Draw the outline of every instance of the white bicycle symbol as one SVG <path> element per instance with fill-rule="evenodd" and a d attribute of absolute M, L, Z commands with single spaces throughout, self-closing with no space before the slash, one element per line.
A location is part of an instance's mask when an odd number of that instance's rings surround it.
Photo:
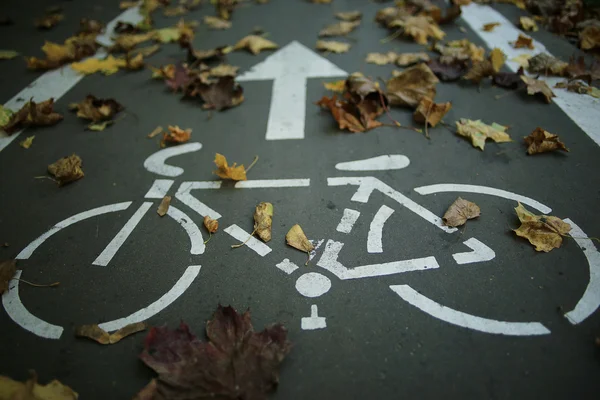
<path fill-rule="evenodd" d="M 480 317 L 446 307 L 430 299 L 407 285 L 391 285 L 390 289 L 403 299 L 428 314 L 451 324 L 487 333 L 521 336 L 550 334 L 549 330 L 539 322 L 509 322 Z M 376 264 L 346 267 L 337 260 L 345 243 L 329 239 L 316 265 L 341 280 L 357 279 L 398 274 L 440 267 L 434 256 Z M 444 226 L 441 218 L 375 177 L 358 177 L 327 177 L 327 186 L 351 185 L 358 187 L 350 201 L 366 204 L 374 191 L 379 191 L 449 235 L 458 230 Z M 600 255 L 595 246 L 579 226 L 568 218 L 564 220 L 572 226 L 572 235 L 589 263 L 589 282 L 581 298 L 572 310 L 564 314 L 571 324 L 578 324 L 594 313 L 600 305 Z M 23 304 L 19 295 L 19 280 L 12 280 L 10 289 L 2 297 L 3 306 L 12 320 L 23 328 L 43 338 L 60 339 L 65 328 L 45 321 L 30 313 Z M 183 274 L 170 290 L 150 305 L 125 317 L 99 324 L 105 331 L 114 331 L 130 323 L 146 320 L 169 306 L 191 285 L 200 272 L 201 265 L 189 265 Z M 419 187 L 414 189 L 420 195 L 449 192 L 486 194 L 520 202 L 544 214 L 550 213 L 551 209 L 538 201 L 510 192 L 485 186 L 457 184 L 438 184 Z M 28 259 L 50 237 L 63 229 L 86 219 L 128 209 L 134 202 L 130 201 L 102 206 L 77 214 L 58 223 L 27 246 L 17 255 L 16 259 Z M 151 172 L 171 178 L 181 175 L 184 169 L 165 163 L 171 157 L 198 151 L 203 147 L 200 143 L 190 143 L 160 150 L 146 159 L 144 166 Z M 147 212 L 153 205 L 153 201 L 144 201 L 92 264 L 102 266 L 107 266 Z M 192 189 L 221 189 L 222 181 L 187 181 L 181 183 L 174 197 L 203 217 L 207 215 L 218 220 L 222 216 L 191 194 Z M 166 214 L 180 224 L 189 237 L 192 255 L 204 254 L 205 249 L 202 232 L 196 223 L 183 211 L 172 205 Z M 331 279 L 319 272 L 307 272 L 296 279 L 296 289 L 303 296 L 313 298 L 324 294 L 331 288 Z M 382 234 L 385 221 L 395 212 L 392 208 L 382 205 L 371 221 L 367 241 L 367 253 L 383 253 Z M 459 265 L 492 260 L 496 255 L 492 249 L 475 237 L 462 242 L 473 251 L 453 254 L 454 261 Z M 311 179 L 269 179 L 241 181 L 235 184 L 235 189 L 309 187 Z M 408 166 L 409 160 L 404 155 L 377 157 L 367 160 L 339 164 L 335 167 L 341 170 L 352 170 L 361 163 L 368 163 L 373 166 L 395 163 L 395 170 Z M 171 179 L 157 179 L 145 196 L 146 199 L 163 199 L 175 182 Z M 349 234 L 360 215 L 359 211 L 346 208 L 337 227 L 338 233 Z M 301 328 L 307 330 L 326 328 L 326 318 L 318 316 L 317 305 L 311 305 L 311 317 L 301 318 Z M 246 246 L 263 257 L 272 251 L 268 245 L 251 236 Z M 223 230 L 238 240 L 246 240 L 250 234 L 234 224 Z M 289 276 L 300 268 L 286 258 L 275 266 Z M 314 242 L 317 250 L 325 241 L 321 240 Z M 18 270 L 15 277 L 20 278 L 23 270 Z"/>

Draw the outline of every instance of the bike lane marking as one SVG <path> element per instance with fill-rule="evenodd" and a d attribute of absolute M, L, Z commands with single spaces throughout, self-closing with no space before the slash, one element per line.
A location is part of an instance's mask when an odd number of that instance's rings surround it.
<path fill-rule="evenodd" d="M 452 254 L 452 256 L 457 263 L 457 264 L 461 265 L 473 263 L 489 261 L 495 258 L 496 254 L 492 249 L 477 239 L 475 238 L 471 238 L 466 241 L 462 243 L 473 250 L 470 252 L 465 252 Z"/>
<path fill-rule="evenodd" d="M 174 182 L 173 180 L 159 179 L 154 181 L 152 186 L 145 195 L 144 197 L 150 199 L 161 199 L 165 197 L 172 186 Z"/>
<path fill-rule="evenodd" d="M 272 250 L 271 248 L 248 233 L 238 226 L 234 224 L 223 230 L 234 238 L 241 242 L 245 242 L 245 246 L 256 252 L 258 254 L 263 257 L 271 252 Z"/>
<path fill-rule="evenodd" d="M 382 205 L 377 212 L 371 222 L 370 227 L 368 232 L 367 243 L 367 253 L 383 253 L 382 237 L 383 235 L 383 227 L 386 222 L 389 218 L 395 211 L 388 206 Z"/>
<path fill-rule="evenodd" d="M 147 171 L 160 175 L 170 177 L 176 177 L 184 173 L 184 168 L 173 166 L 166 164 L 166 160 L 173 157 L 192 152 L 198 151 L 202 148 L 202 144 L 197 142 L 187 143 L 165 148 L 154 153 L 145 160 L 143 164 Z"/>
<path fill-rule="evenodd" d="M 396 170 L 406 168 L 410 163 L 409 158 L 403 155 L 382 155 L 366 159 L 339 163 L 335 165 L 335 169 L 346 171 L 373 171 Z"/>
<path fill-rule="evenodd" d="M 360 211 L 345 208 L 343 214 L 343 215 L 336 229 L 338 232 L 347 234 L 351 232 L 353 227 L 360 215 Z"/>

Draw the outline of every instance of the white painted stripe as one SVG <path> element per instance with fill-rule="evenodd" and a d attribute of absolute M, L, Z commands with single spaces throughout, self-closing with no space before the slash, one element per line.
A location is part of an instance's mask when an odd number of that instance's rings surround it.
<path fill-rule="evenodd" d="M 312 245 L 313 243 L 313 249 L 309 254 L 309 261 L 313 259 L 316 255 L 317 251 L 324 242 L 324 239 L 317 240 L 313 240 L 309 239 L 309 243 L 310 241 Z"/>
<path fill-rule="evenodd" d="M 534 40 L 534 49 L 515 49 L 508 42 L 516 40 L 521 31 L 515 27 L 513 23 L 491 7 L 473 3 L 467 6 L 462 7 L 462 18 L 485 43 L 490 48 L 500 48 L 507 56 L 507 66 L 513 71 L 517 71 L 519 67 L 517 63 L 510 60 L 521 54 L 537 54 L 542 52 L 550 54 L 543 44 Z M 597 115 L 598 101 L 591 96 L 582 95 L 564 90 L 553 90 L 556 96 L 553 100 L 587 135 L 600 145 L 600 132 Z M 482 25 L 488 22 L 497 22 L 501 23 L 492 32 L 486 32 L 481 29 Z M 564 80 L 556 77 L 549 78 L 542 77 L 538 78 L 546 81 L 551 88 L 559 81 Z"/>
<path fill-rule="evenodd" d="M 582 229 L 571 220 L 567 218 L 563 220 L 572 226 L 570 233 L 579 247 L 583 250 L 584 254 L 587 259 L 589 267 L 589 282 L 583 295 L 572 311 L 566 312 L 565 316 L 571 324 L 578 324 L 594 313 L 600 307 L 600 254 L 595 245 Z"/>
<path fill-rule="evenodd" d="M 183 181 L 178 190 L 179 193 L 183 193 L 188 192 L 192 190 L 199 189 L 220 189 L 222 185 L 222 181 Z"/>
<path fill-rule="evenodd" d="M 383 155 L 366 159 L 339 163 L 335 165 L 335 168 L 339 170 L 350 171 L 371 171 L 394 170 L 405 168 L 410 164 L 409 158 L 403 155 Z"/>
<path fill-rule="evenodd" d="M 470 252 L 456 253 L 452 255 L 455 260 L 457 264 L 461 265 L 479 262 L 489 261 L 495 258 L 495 252 L 489 247 L 475 238 L 471 238 L 466 241 L 462 243 L 473 250 Z"/>
<path fill-rule="evenodd" d="M 541 203 L 528 197 L 519 195 L 512 192 L 485 186 L 464 184 L 437 184 L 433 185 L 430 185 L 418 187 L 414 189 L 418 194 L 425 195 L 443 192 L 462 192 L 491 195 L 520 202 L 533 208 L 545 214 L 551 213 L 552 209 Z"/>
<path fill-rule="evenodd" d="M 122 228 L 113 239 L 105 248 L 99 256 L 93 261 L 92 265 L 105 266 L 109 263 L 126 240 L 152 205 L 152 202 L 144 202 Z"/>
<path fill-rule="evenodd" d="M 383 248 L 382 241 L 383 227 L 388 218 L 393 214 L 394 210 L 384 205 L 379 208 L 379 209 L 371 222 L 368 234 L 367 243 L 367 249 L 368 253 L 383 253 Z"/>
<path fill-rule="evenodd" d="M 144 167 L 150 172 L 169 177 L 175 177 L 180 175 L 184 172 L 183 168 L 173 166 L 165 164 L 166 160 L 172 157 L 192 152 L 198 151 L 202 148 L 202 144 L 197 142 L 193 142 L 165 148 L 156 152 L 147 158 L 144 162 Z"/>
<path fill-rule="evenodd" d="M 221 180 L 216 182 L 211 182 L 219 185 L 212 185 L 212 187 L 202 184 L 210 182 L 184 182 L 177 191 L 175 197 L 180 201 L 195 211 L 202 216 L 208 216 L 213 219 L 218 219 L 222 216 L 217 212 L 190 194 L 190 191 L 196 189 L 215 189 L 220 187 Z"/>
<path fill-rule="evenodd" d="M 38 318 L 29 312 L 22 303 L 19 294 L 19 282 L 18 280 L 21 276 L 23 270 L 17 270 L 14 276 L 15 280 L 11 281 L 9 290 L 2 295 L 2 302 L 7 314 L 16 324 L 40 337 L 50 339 L 59 339 L 63 333 L 63 328 L 59 326 L 50 324 L 45 321 Z"/>
<path fill-rule="evenodd" d="M 60 98 L 86 76 L 78 73 L 73 70 L 69 64 L 58 69 L 46 72 L 4 104 L 5 107 L 15 111 L 21 108 L 25 102 L 33 98 L 36 101 L 43 101 L 53 97 L 56 100 Z M 118 21 L 128 22 L 135 24 L 143 19 L 139 11 L 139 6 L 127 10 L 108 23 L 106 33 L 98 36 L 96 40 L 107 46 L 112 44 L 111 36 L 114 28 Z M 8 137 L 4 132 L 0 131 L 0 152 L 20 135 L 22 131 L 16 132 Z M 100 50 L 92 57 L 99 58 L 106 58 L 107 54 L 104 50 Z"/>
<path fill-rule="evenodd" d="M 277 264 L 276 265 L 277 268 L 289 275 L 299 268 L 297 265 L 286 258 L 281 262 Z"/>
<path fill-rule="evenodd" d="M 306 187 L 310 186 L 310 179 L 269 179 L 265 180 L 255 180 L 239 181 L 235 183 L 235 188 L 240 189 L 247 188 L 273 188 L 296 187 Z"/>
<path fill-rule="evenodd" d="M 403 299 L 420 310 L 436 318 L 454 325 L 487 333 L 517 336 L 543 335 L 551 333 L 545 326 L 537 322 L 507 322 L 484 318 L 458 311 L 442 305 L 434 301 L 419 293 L 407 285 L 393 285 L 389 287 Z"/>
<path fill-rule="evenodd" d="M 311 317 L 302 317 L 301 322 L 301 330 L 311 330 L 322 329 L 326 328 L 326 317 L 318 317 L 318 309 L 317 305 L 312 304 L 311 307 Z"/>
<path fill-rule="evenodd" d="M 246 242 L 245 246 L 256 252 L 258 254 L 263 257 L 272 251 L 272 249 L 264 243 L 255 238 L 235 224 L 233 224 L 223 231 L 227 233 L 234 238 L 241 242 Z"/>
<path fill-rule="evenodd" d="M 193 282 L 200 272 L 201 266 L 199 265 L 193 265 L 186 268 L 184 273 L 171 289 L 156 301 L 151 304 L 147 307 L 140 310 L 126 317 L 112 321 L 99 324 L 99 327 L 104 330 L 110 332 L 120 329 L 129 324 L 144 321 L 152 317 L 170 305 L 186 291 Z"/>
<path fill-rule="evenodd" d="M 38 247 L 50 237 L 62 229 L 80 221 L 96 216 L 112 212 L 122 211 L 128 208 L 132 202 L 123 202 L 99 207 L 83 212 L 79 213 L 64 220 L 58 223 L 45 233 L 33 241 L 14 258 L 19 259 L 28 259 Z"/>
<path fill-rule="evenodd" d="M 196 223 L 186 214 L 177 208 L 172 205 L 171 204 L 166 214 L 171 217 L 183 227 L 189 237 L 191 245 L 190 254 L 196 255 L 203 254 L 205 250 L 205 246 L 203 238 L 201 231 Z"/>
<path fill-rule="evenodd" d="M 342 233 L 346 233 L 346 234 L 351 232 L 353 227 L 360 215 L 360 212 L 356 210 L 346 208 L 340 221 L 336 229 L 337 231 Z"/>
<path fill-rule="evenodd" d="M 164 198 L 167 194 L 174 182 L 173 180 L 163 179 L 158 179 L 154 181 L 152 186 L 149 190 L 144 197 L 151 199 L 160 199 Z"/>

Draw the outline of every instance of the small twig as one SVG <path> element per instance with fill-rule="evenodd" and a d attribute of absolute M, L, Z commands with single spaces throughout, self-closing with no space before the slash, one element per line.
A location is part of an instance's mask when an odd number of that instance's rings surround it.
<path fill-rule="evenodd" d="M 392 40 L 396 39 L 398 37 L 403 33 L 403 29 L 398 29 L 397 31 L 390 35 L 379 41 L 382 43 L 387 43 Z"/>
<path fill-rule="evenodd" d="M 306 267 L 309 263 L 310 261 L 310 251 L 307 251 L 308 258 L 305 264 Z"/>
<path fill-rule="evenodd" d="M 395 123 L 397 124 L 381 124 L 384 126 L 393 127 L 410 130 L 421 134 L 423 131 L 419 128 L 417 128 L 409 126 L 404 126 L 402 125 L 398 122 Z"/>
<path fill-rule="evenodd" d="M 34 179 L 47 179 L 51 180 L 56 183 L 57 183 L 59 182 L 55 179 L 51 177 L 47 176 L 35 176 Z"/>
<path fill-rule="evenodd" d="M 590 239 L 588 240 L 596 241 L 600 243 L 600 238 L 594 237 L 576 237 L 566 234 L 564 236 L 569 238 L 576 239 Z"/>
<path fill-rule="evenodd" d="M 252 237 L 255 234 L 256 230 L 255 228 L 253 231 L 247 239 L 242 243 L 235 245 L 231 245 L 231 248 L 238 248 L 244 246 Z"/>
<path fill-rule="evenodd" d="M 19 278 L 12 278 L 14 279 L 27 284 L 34 287 L 55 287 L 61 284 L 59 283 L 61 282 L 56 282 L 49 284 L 44 285 L 40 284 L 36 284 Z"/>
<path fill-rule="evenodd" d="M 253 161 L 248 167 L 249 168 L 246 168 L 245 172 L 247 173 L 257 162 L 259 158 L 259 157 L 260 156 L 256 155 Z"/>

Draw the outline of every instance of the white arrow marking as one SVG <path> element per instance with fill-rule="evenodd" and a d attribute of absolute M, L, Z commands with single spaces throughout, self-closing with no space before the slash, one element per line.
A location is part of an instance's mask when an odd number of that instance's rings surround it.
<path fill-rule="evenodd" d="M 303 139 L 305 135 L 304 131 L 306 108 L 306 86 L 308 78 L 343 77 L 349 75 L 326 59 L 320 56 L 296 41 L 293 41 L 255 66 L 249 71 L 237 78 L 238 81 L 274 80 L 272 92 L 270 110 L 267 127 L 266 140 Z"/>
<path fill-rule="evenodd" d="M 466 241 L 462 243 L 467 246 L 474 251 L 469 252 L 457 253 L 452 255 L 456 262 L 460 265 L 473 263 L 480 262 L 489 261 L 495 258 L 495 252 L 485 244 L 474 238 L 471 238 Z"/>

